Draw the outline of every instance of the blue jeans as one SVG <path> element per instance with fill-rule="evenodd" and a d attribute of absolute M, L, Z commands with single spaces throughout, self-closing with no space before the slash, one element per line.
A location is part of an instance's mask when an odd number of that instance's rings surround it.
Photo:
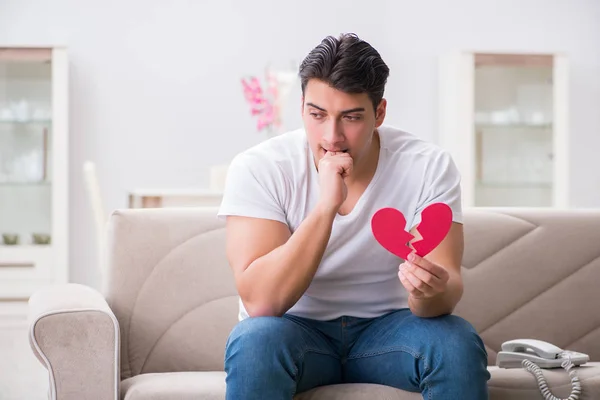
<path fill-rule="evenodd" d="M 421 393 L 424 399 L 439 399 L 484 400 L 488 398 L 487 382 L 490 377 L 487 367 L 487 355 L 483 342 L 471 324 L 459 317 L 452 315 L 429 318 L 416 317 L 409 309 L 403 309 L 375 318 L 342 317 L 329 321 L 317 321 L 286 314 L 282 317 L 264 317 L 248 318 L 238 323 L 229 336 L 225 352 L 226 400 L 258 399 L 291 400 L 295 394 L 318 386 L 343 383 L 373 383 Z"/>

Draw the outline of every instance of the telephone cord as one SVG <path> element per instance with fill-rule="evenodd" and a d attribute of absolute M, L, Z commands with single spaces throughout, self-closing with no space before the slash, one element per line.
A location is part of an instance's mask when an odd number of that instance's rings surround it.
<path fill-rule="evenodd" d="M 570 396 L 565 399 L 557 397 L 552 393 L 542 372 L 541 368 L 530 360 L 524 359 L 522 362 L 523 367 L 532 374 L 533 374 L 537 381 L 539 387 L 545 400 L 578 400 L 582 390 L 580 381 L 574 369 L 573 370 L 574 365 L 569 358 L 565 358 L 561 365 L 569 374 L 571 380 L 572 388 Z"/>

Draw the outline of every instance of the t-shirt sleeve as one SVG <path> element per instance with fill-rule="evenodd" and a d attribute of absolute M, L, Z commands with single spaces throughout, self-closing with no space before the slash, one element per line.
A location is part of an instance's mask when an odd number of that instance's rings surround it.
<path fill-rule="evenodd" d="M 255 155 L 240 154 L 235 157 L 228 168 L 222 201 L 217 215 L 221 220 L 228 216 L 242 216 L 275 220 L 287 224 L 285 211 L 282 205 L 282 197 L 281 192 L 286 189 L 280 171 L 275 163 L 270 163 L 260 159 Z"/>
<path fill-rule="evenodd" d="M 460 173 L 451 156 L 447 151 L 441 151 L 431 163 L 425 175 L 425 180 L 422 193 L 418 203 L 412 225 L 412 228 L 421 222 L 422 212 L 425 208 L 434 203 L 445 203 L 452 209 L 452 221 L 463 224 L 461 188 L 461 178 Z"/>

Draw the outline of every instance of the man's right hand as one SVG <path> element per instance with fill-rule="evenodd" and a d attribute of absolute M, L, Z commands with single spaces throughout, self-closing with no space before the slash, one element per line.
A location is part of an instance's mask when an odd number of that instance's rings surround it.
<path fill-rule="evenodd" d="M 336 214 L 347 197 L 347 187 L 344 179 L 351 174 L 353 167 L 353 159 L 349 154 L 342 152 L 331 153 L 327 152 L 325 156 L 319 161 L 318 168 L 321 192 L 319 201 L 326 210 Z"/>

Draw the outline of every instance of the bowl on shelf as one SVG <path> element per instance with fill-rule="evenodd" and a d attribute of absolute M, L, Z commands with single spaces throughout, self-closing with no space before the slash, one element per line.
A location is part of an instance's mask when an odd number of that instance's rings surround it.
<path fill-rule="evenodd" d="M 5 233 L 2 235 L 3 241 L 3 243 L 6 245 L 18 245 L 19 243 L 19 236 L 18 234 L 10 233 Z"/>
<path fill-rule="evenodd" d="M 50 244 L 51 240 L 51 236 L 49 234 L 39 233 L 33 233 L 32 236 L 32 240 L 34 244 L 39 245 L 46 245 Z"/>

